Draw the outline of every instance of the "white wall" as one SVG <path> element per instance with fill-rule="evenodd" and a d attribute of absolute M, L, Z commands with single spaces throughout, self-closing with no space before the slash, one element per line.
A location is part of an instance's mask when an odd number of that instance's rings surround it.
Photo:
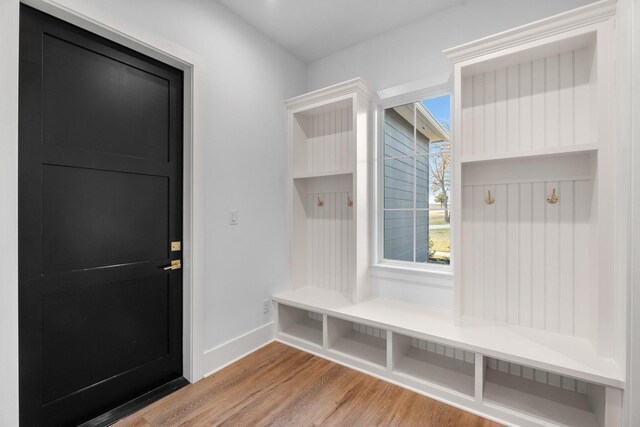
<path fill-rule="evenodd" d="M 309 64 L 308 69 L 307 86 L 310 91 L 354 77 L 363 77 L 373 90 L 378 90 L 405 84 L 448 71 L 452 68 L 441 50 L 451 47 L 540 19 L 590 3 L 590 0 L 466 0 L 451 7 L 405 26 L 373 38 Z"/>
<path fill-rule="evenodd" d="M 180 47 L 198 57 L 198 102 L 195 108 L 199 119 L 193 187 L 199 210 L 193 229 L 201 244 L 195 249 L 202 264 L 193 266 L 204 290 L 203 349 L 209 349 L 269 323 L 272 317 L 263 315 L 262 301 L 286 286 L 287 274 L 286 179 L 287 167 L 285 99 L 305 92 L 305 65 L 214 1 L 126 0 L 58 0 L 58 4 L 122 32 L 147 41 L 161 40 L 163 44 Z M 3 243 L 0 259 L 0 367 L 0 426 L 17 426 L 17 142 L 18 0 L 0 0 L 0 85 L 2 92 L 0 100 L 0 237 Z M 240 210 L 240 225 L 228 226 L 228 211 L 231 207 Z M 203 365 L 201 375 L 216 367 Z"/>

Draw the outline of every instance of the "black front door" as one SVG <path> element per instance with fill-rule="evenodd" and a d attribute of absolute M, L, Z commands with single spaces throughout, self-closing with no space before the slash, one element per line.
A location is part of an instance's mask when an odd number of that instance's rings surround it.
<path fill-rule="evenodd" d="M 180 269 L 164 270 L 174 260 L 180 259 L 181 251 L 171 251 L 171 242 L 182 241 L 182 72 L 176 69 L 22 5 L 20 43 L 19 162 L 19 255 L 20 417 L 22 426 L 74 425 L 87 421 L 182 376 L 182 275 Z"/>

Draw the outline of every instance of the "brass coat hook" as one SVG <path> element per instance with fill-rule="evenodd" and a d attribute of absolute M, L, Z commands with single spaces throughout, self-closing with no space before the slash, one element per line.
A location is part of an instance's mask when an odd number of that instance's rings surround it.
<path fill-rule="evenodd" d="M 555 204 L 558 202 L 558 198 L 556 194 L 556 189 L 554 188 L 552 192 L 552 194 L 547 197 L 547 200 L 549 204 Z"/>
<path fill-rule="evenodd" d="M 317 196 L 317 206 L 319 207 L 323 207 L 324 205 L 324 201 L 321 200 L 319 196 Z"/>
<path fill-rule="evenodd" d="M 348 207 L 352 207 L 353 205 L 353 201 L 350 196 L 347 196 L 347 205 Z"/>
<path fill-rule="evenodd" d="M 487 196 L 485 198 L 485 202 L 487 205 L 491 205 L 493 204 L 495 200 L 493 196 L 492 197 L 491 193 L 489 189 Z"/>

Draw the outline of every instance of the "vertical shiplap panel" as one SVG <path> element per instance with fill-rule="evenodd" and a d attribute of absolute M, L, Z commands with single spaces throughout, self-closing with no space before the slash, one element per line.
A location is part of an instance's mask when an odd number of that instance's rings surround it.
<path fill-rule="evenodd" d="M 352 108 L 349 108 L 347 117 L 348 135 L 348 146 L 347 155 L 348 163 L 353 170 L 355 167 L 355 162 L 354 158 L 355 152 L 355 144 L 354 113 Z"/>
<path fill-rule="evenodd" d="M 589 79 L 591 63 L 589 50 L 585 47 L 584 49 L 576 50 L 574 54 L 574 104 L 575 108 L 574 113 L 574 134 L 575 144 L 587 144 L 597 142 L 592 136 L 590 129 L 590 94 Z"/>
<path fill-rule="evenodd" d="M 545 203 L 546 205 L 545 183 L 539 182 L 533 183 L 532 206 L 532 269 L 532 327 L 539 329 L 545 329 L 545 239 Z"/>
<path fill-rule="evenodd" d="M 306 136 L 305 146 L 306 152 L 306 172 L 313 172 L 313 164 L 314 158 L 313 154 L 314 142 L 314 131 L 315 133 L 313 117 L 301 117 L 304 121 L 305 126 L 304 128 Z"/>
<path fill-rule="evenodd" d="M 473 76 L 469 76 L 462 79 L 462 156 L 468 156 L 473 154 L 473 142 L 474 138 L 473 131 Z"/>
<path fill-rule="evenodd" d="M 330 111 L 325 113 L 324 114 L 324 133 L 323 137 L 324 151 L 324 166 L 323 171 L 326 172 L 333 170 L 333 164 L 334 158 L 332 150 L 332 137 L 331 120 L 332 112 Z"/>
<path fill-rule="evenodd" d="M 545 103 L 545 125 L 546 133 L 545 138 L 547 147 L 555 147 L 559 145 L 558 136 L 559 138 L 559 64 L 558 55 L 554 55 L 546 58 L 546 80 Z"/>
<path fill-rule="evenodd" d="M 343 232 L 342 225 L 342 207 L 346 202 L 342 203 L 345 198 L 344 193 L 337 193 L 336 198 L 337 202 L 336 209 L 336 227 L 335 246 L 336 270 L 335 278 L 336 284 L 336 289 L 344 293 L 345 291 L 344 286 L 341 279 L 342 275 L 343 263 L 342 258 L 343 256 L 341 242 Z"/>
<path fill-rule="evenodd" d="M 519 104 L 519 147 L 521 151 L 529 151 L 532 147 L 532 62 L 526 62 L 519 65 L 519 91 L 520 95 Z"/>
<path fill-rule="evenodd" d="M 545 147 L 545 84 L 546 70 L 545 59 L 541 58 L 533 61 L 532 68 L 532 149 L 541 149 Z"/>
<path fill-rule="evenodd" d="M 349 272 L 350 268 L 349 261 L 349 248 L 348 241 L 350 240 L 349 215 L 350 208 L 344 202 L 341 207 L 342 216 L 341 217 L 342 228 L 341 241 L 341 260 L 342 264 L 341 279 L 343 292 L 348 292 L 350 288 L 349 277 Z M 347 198 L 347 193 L 342 193 L 343 201 Z"/>
<path fill-rule="evenodd" d="M 473 266 L 475 261 L 474 242 L 474 224 L 473 220 L 474 210 L 474 191 L 472 186 L 464 186 L 462 189 L 462 228 L 461 232 L 465 239 L 465 243 L 464 248 L 458 248 L 462 256 L 462 313 L 466 315 L 473 315 L 474 288 L 474 270 Z"/>
<path fill-rule="evenodd" d="M 334 171 L 338 169 L 337 163 L 338 161 L 337 152 L 336 148 L 337 144 L 336 111 L 332 110 L 328 112 L 329 126 L 329 132 L 328 151 L 329 167 L 326 169 L 329 171 Z"/>
<path fill-rule="evenodd" d="M 590 264 L 595 261 L 589 257 L 589 250 L 591 233 L 590 222 L 591 196 L 591 185 L 590 181 L 575 181 L 574 194 L 575 205 L 574 210 L 574 250 L 575 276 L 575 334 L 578 336 L 591 338 L 592 326 L 592 321 L 597 321 L 594 317 L 594 311 L 591 310 L 591 289 L 590 282 L 592 279 L 590 272 Z"/>
<path fill-rule="evenodd" d="M 340 291 L 335 280 L 336 270 L 335 256 L 336 248 L 335 234 L 336 226 L 336 209 L 337 201 L 339 201 L 339 193 L 329 193 L 329 203 L 327 212 L 329 217 L 328 222 L 328 261 L 329 261 L 327 265 L 330 289 Z M 335 199 L 337 195 L 338 200 Z"/>
<path fill-rule="evenodd" d="M 560 127 L 559 132 L 559 144 L 562 146 L 574 145 L 574 84 L 573 80 L 574 74 L 574 56 L 573 51 L 560 54 L 559 59 L 559 123 Z"/>
<path fill-rule="evenodd" d="M 507 139 L 507 148 L 508 152 L 516 152 L 520 150 L 519 137 L 519 83 L 519 67 L 516 65 L 507 68 Z"/>
<path fill-rule="evenodd" d="M 314 280 L 315 280 L 314 274 L 315 270 L 314 241 L 315 211 L 313 201 L 313 194 L 307 192 L 305 201 L 306 211 L 310 213 L 307 218 L 306 228 L 307 234 L 306 248 L 307 252 L 307 284 L 310 286 L 315 286 Z"/>
<path fill-rule="evenodd" d="M 474 290 L 473 309 L 473 317 L 484 317 L 484 267 L 485 263 L 484 244 L 484 229 L 483 225 L 484 217 L 485 196 L 484 189 L 482 185 L 473 186 L 473 225 L 473 243 L 474 259 L 473 263 L 474 267 L 474 272 L 468 283 L 472 284 Z"/>
<path fill-rule="evenodd" d="M 495 286 L 495 297 L 496 315 L 495 320 L 502 322 L 507 322 L 508 302 L 507 271 L 507 258 L 508 254 L 507 249 L 508 245 L 507 218 L 508 202 L 507 185 L 501 184 L 495 186 L 495 227 L 495 262 L 494 260 L 495 276 L 494 280 Z"/>
<path fill-rule="evenodd" d="M 343 125 L 342 118 L 343 114 L 342 112 L 344 108 L 335 111 L 335 118 L 336 122 L 335 126 L 336 130 L 336 169 L 341 171 L 344 170 L 344 160 L 342 151 L 343 147 Z"/>
<path fill-rule="evenodd" d="M 340 110 L 334 110 L 331 112 L 332 116 L 332 143 L 333 159 L 332 163 L 333 167 L 332 171 L 338 171 L 342 168 L 340 167 L 341 161 L 340 132 L 339 123 L 340 125 Z"/>
<path fill-rule="evenodd" d="M 314 173 L 319 171 L 320 165 L 319 157 L 320 157 L 319 147 L 320 147 L 319 140 L 318 142 L 320 132 L 319 127 L 319 119 L 318 115 L 313 115 L 311 118 L 313 130 L 312 148 L 313 164 L 312 170 Z"/>
<path fill-rule="evenodd" d="M 327 200 L 325 193 L 319 193 L 320 200 L 324 202 L 323 206 L 319 207 L 319 214 L 318 219 L 319 223 L 318 230 L 318 277 L 319 287 L 326 289 L 325 265 L 326 235 L 326 212 Z"/>
<path fill-rule="evenodd" d="M 495 145 L 497 153 L 503 153 L 507 151 L 507 70 L 505 67 L 495 71 L 495 91 L 496 95 L 495 100 L 495 110 L 496 140 Z"/>
<path fill-rule="evenodd" d="M 545 284 L 545 296 L 546 300 L 545 305 L 546 310 L 545 329 L 549 331 L 556 332 L 560 332 L 560 308 L 559 301 L 560 297 L 559 278 L 559 230 L 560 224 L 559 209 L 561 204 L 564 204 L 563 196 L 559 192 L 559 182 L 548 182 L 546 186 L 545 196 L 551 195 L 554 188 L 561 201 L 555 204 L 544 202 L 545 210 L 545 261 L 544 270 L 545 276 L 544 280 Z"/>
<path fill-rule="evenodd" d="M 496 107 L 495 103 L 496 99 L 496 76 L 494 71 L 484 73 L 484 103 L 485 107 L 484 112 L 484 128 L 485 132 L 484 143 L 484 154 L 494 154 L 496 151 Z"/>
<path fill-rule="evenodd" d="M 507 306 L 508 310 L 507 319 L 508 323 L 513 324 L 519 324 L 519 285 L 520 281 L 519 270 L 520 265 L 519 258 L 519 254 L 520 246 L 519 242 L 520 224 L 520 184 L 507 184 L 507 256 L 505 260 L 507 271 Z"/>
<path fill-rule="evenodd" d="M 484 217 L 483 221 L 484 235 L 483 265 L 484 273 L 484 318 L 488 320 L 495 320 L 496 301 L 495 282 L 496 256 L 496 237 L 495 239 L 496 229 L 495 223 L 496 217 L 496 206 L 501 201 L 497 199 L 495 185 L 488 185 L 484 187 L 484 194 L 488 194 L 489 190 L 494 200 L 494 204 L 484 204 Z"/>
<path fill-rule="evenodd" d="M 323 172 L 326 170 L 325 165 L 325 149 L 326 145 L 325 136 L 326 135 L 325 128 L 325 118 L 324 114 L 318 114 L 318 136 L 317 140 L 318 148 L 318 172 Z"/>
<path fill-rule="evenodd" d="M 350 170 L 351 166 L 348 160 L 348 144 L 349 140 L 348 129 L 348 125 L 349 109 L 344 107 L 341 111 L 341 154 L 342 170 Z"/>
<path fill-rule="evenodd" d="M 320 194 L 315 192 L 312 196 L 312 201 L 314 212 L 314 238 L 313 243 L 314 261 L 313 259 L 314 267 L 314 285 L 321 288 L 320 275 L 320 244 L 321 232 L 320 234 L 322 208 L 318 206 L 317 199 Z"/>
<path fill-rule="evenodd" d="M 349 291 L 352 291 L 356 281 L 355 272 L 355 258 L 356 254 L 355 235 L 354 215 L 353 208 L 348 208 L 347 211 L 348 215 L 349 229 L 348 239 L 349 261 L 347 265 L 348 271 L 348 287 Z M 350 191 L 347 196 L 353 198 L 353 194 Z"/>
<path fill-rule="evenodd" d="M 574 185 L 573 181 L 564 181 L 559 184 L 559 194 L 561 198 L 559 202 L 558 260 L 559 276 L 559 304 L 560 308 L 559 329 L 560 333 L 571 335 L 574 333 L 574 260 L 573 256 L 574 250 Z"/>
<path fill-rule="evenodd" d="M 485 110 L 484 95 L 484 74 L 478 74 L 473 76 L 473 150 L 473 154 L 479 155 L 485 153 L 485 146 L 484 111 Z"/>
<path fill-rule="evenodd" d="M 532 326 L 532 259 L 533 255 L 532 250 L 532 194 L 533 186 L 529 183 L 520 184 L 519 229 L 519 288 L 518 292 L 519 298 L 519 324 L 523 326 Z"/>

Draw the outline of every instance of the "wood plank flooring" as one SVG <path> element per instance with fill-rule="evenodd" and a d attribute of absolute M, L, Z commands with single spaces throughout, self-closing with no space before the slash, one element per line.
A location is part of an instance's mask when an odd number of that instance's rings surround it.
<path fill-rule="evenodd" d="M 468 426 L 497 427 L 497 424 L 404 389 L 285 345 L 274 342 L 207 378 L 184 388 L 119 422 L 116 427 L 202 426 L 354 426 Z"/>

